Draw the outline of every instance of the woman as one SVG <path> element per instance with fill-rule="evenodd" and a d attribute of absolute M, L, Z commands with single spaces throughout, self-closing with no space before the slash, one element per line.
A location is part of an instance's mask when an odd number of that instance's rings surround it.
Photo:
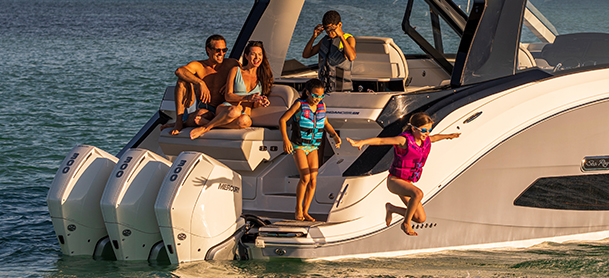
<path fill-rule="evenodd" d="M 386 204 L 386 223 L 388 227 L 391 224 L 392 214 L 396 213 L 404 216 L 404 221 L 402 225 L 402 230 L 409 235 L 419 235 L 412 229 L 411 220 L 422 224 L 426 219 L 426 215 L 421 203 L 423 196 L 423 191 L 413 184 L 419 180 L 424 165 L 431 149 L 431 143 L 446 139 L 458 138 L 460 133 L 430 135 L 433 122 L 431 118 L 423 112 L 419 112 L 412 115 L 407 126 L 400 136 L 383 138 L 377 137 L 357 141 L 347 138 L 351 145 L 360 149 L 365 145 L 394 145 L 394 160 L 389 170 L 389 176 L 387 180 L 387 186 L 389 191 L 399 196 L 407 208 L 399 207 L 393 205 L 389 203 Z"/>
<path fill-rule="evenodd" d="M 270 105 L 267 98 L 273 83 L 273 76 L 262 41 L 250 41 L 245 49 L 243 57 L 243 66 L 234 67 L 230 72 L 228 76 L 226 88 L 224 94 L 226 102 L 223 103 L 216 108 L 216 116 L 210 122 L 203 126 L 193 129 L 190 134 L 192 139 L 197 138 L 204 133 L 216 127 L 241 129 L 251 126 L 252 122 L 250 117 L 252 108 Z"/>

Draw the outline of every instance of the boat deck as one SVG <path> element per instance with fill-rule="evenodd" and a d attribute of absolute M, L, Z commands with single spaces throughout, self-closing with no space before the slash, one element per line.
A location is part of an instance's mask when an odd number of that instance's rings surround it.
<path fill-rule="evenodd" d="M 263 218 L 267 218 L 273 222 L 277 223 L 278 222 L 291 222 L 289 221 L 298 222 L 306 222 L 310 223 L 323 222 L 327 221 L 328 214 L 309 214 L 317 220 L 315 222 L 305 221 L 300 221 L 294 220 L 294 213 L 292 212 L 288 213 L 284 212 L 270 211 L 246 210 L 244 209 L 242 213 L 245 214 L 249 214 L 257 216 Z"/>

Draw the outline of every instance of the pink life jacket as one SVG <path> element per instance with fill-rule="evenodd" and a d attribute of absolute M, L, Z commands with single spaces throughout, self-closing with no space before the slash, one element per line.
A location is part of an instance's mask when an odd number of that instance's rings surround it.
<path fill-rule="evenodd" d="M 407 131 L 399 135 L 406 137 L 407 142 L 406 143 L 407 148 L 403 149 L 396 145 L 394 147 L 394 159 L 389 170 L 390 175 L 412 182 L 417 182 L 420 178 L 423 166 L 424 166 L 431 149 L 431 141 L 428 136 L 421 146 L 418 146 L 411 132 Z"/>

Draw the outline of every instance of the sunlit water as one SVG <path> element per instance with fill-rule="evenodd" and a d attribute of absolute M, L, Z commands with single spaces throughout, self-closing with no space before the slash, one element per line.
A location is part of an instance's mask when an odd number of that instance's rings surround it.
<path fill-rule="evenodd" d="M 157 265 L 141 262 L 95 261 L 88 257 L 63 257 L 54 233 L 46 204 L 47 191 L 64 156 L 77 144 L 94 145 L 115 155 L 122 148 L 158 108 L 165 87 L 175 82 L 174 70 L 189 61 L 205 59 L 203 48 L 205 39 L 214 32 L 224 35 L 231 48 L 254 1 L 97 0 L 0 0 L 0 124 L 2 128 L 0 139 L 0 276 L 15 277 L 41 276 L 60 277 L 147 277 L 151 276 L 212 277 L 310 277 L 355 277 L 360 276 L 393 277 L 609 277 L 609 246 L 606 241 L 582 243 L 544 244 L 526 249 L 473 251 L 456 251 L 392 258 L 302 262 L 293 260 L 230 262 L 204 262 L 175 266 Z M 346 31 L 358 35 L 393 37 L 405 53 L 422 52 L 404 36 L 400 26 L 406 1 L 355 1 L 365 6 L 357 8 L 352 0 L 333 3 L 318 0 L 305 3 L 306 13 L 300 18 L 288 57 L 310 64 L 316 60 L 302 60 L 299 53 L 326 9 L 337 9 L 342 15 Z M 570 1 L 551 1 L 563 5 L 575 5 Z M 604 7 L 605 0 L 594 4 Z M 381 6 L 391 12 L 379 12 Z M 458 1 L 462 5 L 467 5 L 467 1 Z"/>

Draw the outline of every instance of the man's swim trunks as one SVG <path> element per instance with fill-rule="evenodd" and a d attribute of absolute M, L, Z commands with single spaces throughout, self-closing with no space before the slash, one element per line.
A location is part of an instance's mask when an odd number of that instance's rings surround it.
<path fill-rule="evenodd" d="M 189 107 L 184 109 L 183 120 L 183 122 L 186 122 L 188 118 L 189 114 L 193 113 L 198 109 L 206 109 L 211 112 L 215 114 L 216 112 L 216 107 L 210 105 L 206 103 L 201 102 L 197 99 L 194 104 Z"/>

